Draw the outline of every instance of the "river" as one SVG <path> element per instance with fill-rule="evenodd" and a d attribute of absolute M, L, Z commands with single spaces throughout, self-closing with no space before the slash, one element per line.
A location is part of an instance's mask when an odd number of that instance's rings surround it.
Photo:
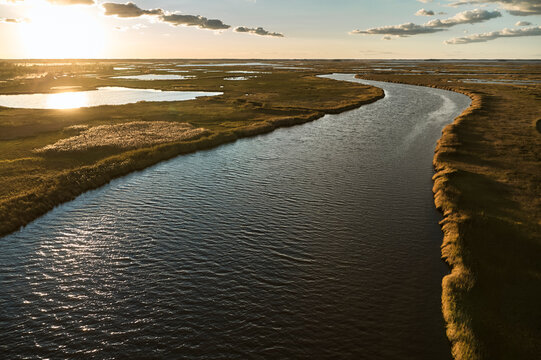
<path fill-rule="evenodd" d="M 449 271 L 440 258 L 441 231 L 432 196 L 432 154 L 443 127 L 470 105 L 469 97 L 443 90 L 354 79 L 350 74 L 333 74 L 331 78 L 375 85 L 385 90 L 385 99 L 339 115 L 328 115 L 316 121 L 172 159 L 120 179 L 58 207 L 14 234 L 1 239 L 0 264 L 0 351 L 8 358 L 172 358 L 195 359 L 449 359 L 450 353 L 441 313 L 441 278 Z"/>

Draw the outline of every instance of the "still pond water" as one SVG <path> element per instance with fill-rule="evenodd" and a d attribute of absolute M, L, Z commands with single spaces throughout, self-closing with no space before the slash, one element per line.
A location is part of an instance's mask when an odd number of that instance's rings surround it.
<path fill-rule="evenodd" d="M 151 89 L 143 89 L 119 87 L 101 87 L 96 90 L 82 91 L 74 91 L 54 93 L 19 94 L 15 95 L 0 95 L 0 106 L 14 108 L 39 109 L 68 109 L 106 105 L 120 105 L 139 102 L 140 101 L 179 101 L 192 100 L 204 96 L 215 96 L 224 94 L 219 92 L 187 91 L 166 91 Z"/>

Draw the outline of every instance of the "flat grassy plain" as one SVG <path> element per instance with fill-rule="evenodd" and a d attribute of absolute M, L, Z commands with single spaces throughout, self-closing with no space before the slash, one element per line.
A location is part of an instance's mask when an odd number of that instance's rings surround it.
<path fill-rule="evenodd" d="M 536 123 L 541 117 L 541 62 L 472 61 L 270 61 L 268 66 L 200 67 L 200 63 L 223 63 L 219 61 L 120 60 L 115 61 L 64 61 L 60 64 L 37 61 L 20 66 L 19 61 L 0 64 L 0 94 L 50 93 L 52 87 L 77 86 L 77 90 L 91 90 L 103 86 L 176 90 L 219 91 L 225 95 L 180 102 L 146 102 L 117 106 L 105 106 L 67 110 L 39 110 L 0 108 L 0 235 L 14 231 L 57 205 L 115 178 L 180 154 L 219 145 L 243 137 L 271 131 L 277 127 L 298 124 L 374 101 L 384 96 L 382 91 L 372 87 L 318 78 L 315 75 L 335 72 L 356 73 L 362 78 L 444 88 L 470 95 L 473 105 L 453 123 L 445 128 L 434 158 L 434 188 L 436 205 L 444 214 L 442 256 L 452 270 L 443 280 L 442 308 L 455 359 L 532 359 L 541 353 L 541 152 L 541 134 L 536 129 Z M 118 125 L 135 122 L 167 122 L 186 123 L 209 132 L 197 139 L 129 149 L 107 146 L 89 151 L 35 153 L 36 149 L 79 135 L 87 127 Z M 147 81 L 116 79 L 112 76 L 147 74 L 170 74 L 175 65 L 194 79 Z M 225 77 L 249 76 L 247 81 L 226 81 Z M 234 73 L 230 71 L 256 71 L 260 73 Z"/>
<path fill-rule="evenodd" d="M 375 101 L 385 95 L 381 90 L 373 87 L 318 78 L 316 69 L 282 69 L 278 66 L 248 66 L 202 67 L 183 62 L 155 61 L 64 61 L 4 62 L 0 67 L 0 94 L 26 94 L 92 90 L 106 86 L 167 90 L 224 92 L 221 96 L 200 98 L 188 101 L 168 102 L 141 102 L 132 104 L 57 110 L 0 108 L 0 235 L 14 231 L 61 203 L 72 199 L 83 192 L 103 185 L 112 179 L 180 154 L 219 145 L 243 137 L 271 131 L 277 127 L 297 124 L 316 119 L 327 113 L 336 113 Z M 203 136 L 161 144 L 146 144 L 127 149 L 121 146 L 103 146 L 82 151 L 57 151 L 35 152 L 59 141 L 78 137 L 86 127 L 108 126 L 117 130 L 121 124 L 142 122 L 176 122 L 204 129 Z M 171 69 L 191 78 L 183 80 L 161 80 L 149 81 L 119 79 L 115 76 L 150 74 L 172 75 Z M 223 78 L 247 76 L 248 80 L 234 81 Z M 250 70 L 258 73 L 241 73 Z"/>
<path fill-rule="evenodd" d="M 362 78 L 444 88 L 466 94 L 474 100 L 470 108 L 445 129 L 436 149 L 434 187 L 436 205 L 444 214 L 442 225 L 444 236 L 442 255 L 453 271 L 443 279 L 442 305 L 447 327 L 447 334 L 453 345 L 453 354 L 456 359 L 538 359 L 541 350 L 541 133 L 536 128 L 536 123 L 541 117 L 541 63 L 505 63 L 491 62 L 470 68 L 451 63 L 439 64 L 435 62 L 410 70 L 423 71 L 423 76 L 404 69 L 384 74 L 371 72 L 363 73 Z M 470 80 L 490 83 L 465 82 Z"/>

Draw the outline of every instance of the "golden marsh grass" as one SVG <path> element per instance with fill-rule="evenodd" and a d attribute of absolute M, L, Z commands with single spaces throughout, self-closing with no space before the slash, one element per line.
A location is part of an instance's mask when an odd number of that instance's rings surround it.
<path fill-rule="evenodd" d="M 83 130 L 79 135 L 60 140 L 52 144 L 33 150 L 37 153 L 58 152 L 88 151 L 103 147 L 114 147 L 120 149 L 131 149 L 151 146 L 164 143 L 191 140 L 202 136 L 208 134 L 208 131 L 202 128 L 195 128 L 191 125 L 187 123 L 163 122 L 158 121 L 154 122 L 139 122 L 138 121 L 114 125 L 101 125 L 88 128 L 86 125 L 76 125 L 68 127 L 69 130 Z"/>
<path fill-rule="evenodd" d="M 223 81 L 229 74 L 224 71 L 203 73 L 186 69 L 197 78 L 181 81 L 159 81 L 143 82 L 110 78 L 115 61 L 100 61 L 87 67 L 56 67 L 50 70 L 58 74 L 72 74 L 66 77 L 25 78 L 25 68 L 9 65 L 3 72 L 8 80 L 0 83 L 0 94 L 50 92 L 52 87 L 78 86 L 81 91 L 104 86 L 121 86 L 167 90 L 224 91 L 224 96 L 182 102 L 160 103 L 142 103 L 120 106 L 106 106 L 66 111 L 0 108 L 0 235 L 12 232 L 61 203 L 71 199 L 85 191 L 105 184 L 112 179 L 178 155 L 223 144 L 244 137 L 271 131 L 277 127 L 298 124 L 374 101 L 384 96 L 382 91 L 372 87 L 318 78 L 314 75 L 334 72 L 361 73 L 364 78 L 443 88 L 467 94 L 473 99 L 472 106 L 443 131 L 434 160 L 436 172 L 434 179 L 435 204 L 444 214 L 442 255 L 452 272 L 442 280 L 442 309 L 455 359 L 532 359 L 541 353 L 541 306 L 541 222 L 541 135 L 536 129 L 541 111 L 541 90 L 539 85 L 487 84 L 472 84 L 461 81 L 468 79 L 541 80 L 540 65 L 527 63 L 475 66 L 475 71 L 466 69 L 464 63 L 419 62 L 413 67 L 392 66 L 396 70 L 381 72 L 376 69 L 386 65 L 368 61 L 311 61 L 308 66 L 314 70 L 273 70 L 246 81 Z M 204 129 L 202 133 L 191 138 L 178 138 L 166 143 L 147 141 L 142 129 L 137 136 L 144 138 L 126 147 L 127 137 L 116 134 L 131 123 L 167 123 L 181 130 L 188 124 L 195 130 Z M 133 61 L 135 74 L 161 72 Z M 91 143 L 81 136 L 101 128 Z M 53 145 L 69 151 L 35 151 Z M 31 75 L 42 70 L 35 67 L 27 71 Z M 260 70 L 257 68 L 243 67 L 236 70 Z M 301 62 L 291 61 L 290 65 L 302 66 Z M 96 72 L 97 76 L 87 76 L 87 72 Z M 105 141 L 98 133 L 112 139 Z M 133 128 L 125 134 L 139 131 Z"/>
<path fill-rule="evenodd" d="M 442 257 L 451 266 L 451 273 L 442 280 L 442 310 L 447 326 L 447 335 L 451 342 L 453 358 L 460 360 L 499 359 L 534 359 L 541 353 L 541 329 L 538 324 L 541 316 L 541 201 L 541 134 L 536 131 L 536 120 L 541 112 L 541 85 L 483 84 L 466 84 L 461 80 L 475 75 L 452 76 L 447 74 L 420 76 L 370 73 L 363 76 L 370 79 L 444 88 L 469 95 L 472 100 L 470 108 L 445 128 L 437 146 L 434 161 L 435 173 L 433 190 L 437 207 L 445 216 L 441 224 L 443 232 Z M 519 68 L 504 64 L 498 71 L 502 74 L 489 77 L 511 81 L 541 80 L 541 69 L 539 65 L 526 63 Z M 439 70 L 453 72 L 452 65 L 439 65 Z M 478 78 L 491 80 L 481 73 Z M 486 72 L 496 71 L 487 67 Z"/>
<path fill-rule="evenodd" d="M 315 77 L 320 72 L 312 70 L 295 71 L 287 70 L 267 71 L 245 81 L 226 81 L 230 71 L 241 70 L 256 71 L 260 69 L 242 66 L 217 69 L 207 73 L 194 69 L 187 68 L 184 74 L 196 77 L 183 80 L 140 81 L 113 78 L 126 70 L 114 71 L 113 67 L 130 65 L 130 74 L 168 74 L 165 70 L 154 69 L 152 62 L 98 60 L 72 61 L 65 66 L 55 64 L 19 66 L 16 61 L 2 63 L 6 74 L 16 72 L 18 76 L 0 83 L 0 94 L 52 93 L 54 89 L 70 88 L 85 91 L 107 86 L 156 89 L 171 91 L 202 91 L 223 92 L 222 96 L 177 102 L 145 102 L 116 106 L 103 106 L 65 110 L 48 110 L 0 108 L 0 235 L 14 231 L 62 202 L 69 201 L 82 192 L 105 184 L 112 179 L 181 154 L 215 146 L 241 138 L 271 131 L 277 127 L 294 125 L 317 119 L 326 113 L 343 111 L 377 100 L 385 95 L 380 89 L 359 84 L 346 83 Z M 67 76 L 48 76 L 37 78 L 25 78 L 25 73 L 33 74 L 39 68 Z M 182 62 L 172 60 L 171 68 Z"/>

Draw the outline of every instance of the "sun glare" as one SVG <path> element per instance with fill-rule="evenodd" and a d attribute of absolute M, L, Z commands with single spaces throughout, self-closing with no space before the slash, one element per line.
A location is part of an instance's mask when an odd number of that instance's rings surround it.
<path fill-rule="evenodd" d="M 56 109 L 70 109 L 79 108 L 87 105 L 87 95 L 83 92 L 67 92 L 63 93 L 52 94 L 47 97 L 47 108 Z"/>
<path fill-rule="evenodd" d="M 57 6 L 41 1 L 35 3 L 29 10 L 28 18 L 30 22 L 21 26 L 22 43 L 29 58 L 95 58 L 103 56 L 105 36 L 97 11 L 93 7 L 83 6 Z"/>

